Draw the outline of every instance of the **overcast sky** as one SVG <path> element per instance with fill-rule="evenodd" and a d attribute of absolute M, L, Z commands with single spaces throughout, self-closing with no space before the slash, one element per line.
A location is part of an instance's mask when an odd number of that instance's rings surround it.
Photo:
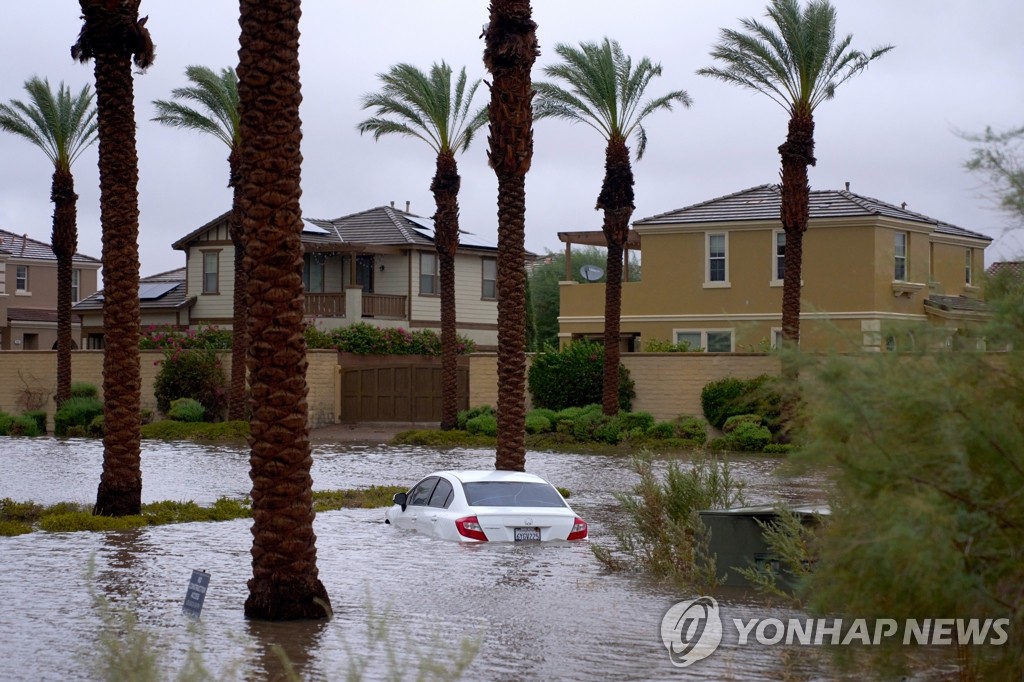
<path fill-rule="evenodd" d="M 954 133 L 1024 124 L 1024 38 L 1024 3 L 1019 0 L 837 0 L 839 34 L 853 33 L 853 48 L 865 50 L 888 43 L 896 48 L 841 88 L 815 112 L 817 166 L 810 169 L 811 189 L 840 189 L 849 181 L 853 190 L 994 237 L 987 262 L 1024 254 L 1024 241 L 993 208 L 981 179 L 962 170 L 971 146 Z M 303 94 L 303 212 L 306 217 L 332 218 L 390 203 L 428 217 L 434 212 L 429 186 L 434 169 L 433 151 L 418 139 L 360 136 L 355 125 L 370 114 L 360 108 L 360 96 L 378 88 L 377 74 L 402 61 L 427 69 L 435 60 L 466 67 L 471 77 L 486 78 L 479 33 L 488 13 L 487 0 L 387 0 L 380 2 L 305 0 L 300 51 Z M 740 17 L 763 17 L 766 0 L 533 0 L 541 52 L 533 76 L 539 80 L 556 44 L 615 38 L 635 60 L 646 55 L 663 66 L 663 75 L 650 84 L 651 95 L 684 88 L 694 100 L 692 108 L 657 112 L 647 120 L 649 142 L 644 159 L 636 164 L 636 220 L 779 179 L 778 147 L 786 133 L 787 113 L 765 96 L 695 75 L 696 69 L 713 64 L 708 54 L 721 28 L 737 28 Z M 156 64 L 135 79 L 137 139 L 140 167 L 140 251 L 143 276 L 182 266 L 185 254 L 170 247 L 175 240 L 231 207 L 225 146 L 214 138 L 156 125 L 152 101 L 185 84 L 184 69 L 194 63 L 217 69 L 237 64 L 238 3 L 227 0 L 142 0 L 156 49 Z M 538 253 L 561 250 L 557 231 L 600 230 L 601 214 L 593 209 L 603 174 L 603 141 L 594 130 L 555 119 L 535 124 L 535 154 L 527 182 L 527 248 Z M 3 1 L 0 31 L 0 100 L 24 99 L 23 82 L 34 74 L 78 88 L 93 81 L 93 68 L 73 62 L 68 51 L 81 28 L 77 0 Z M 49 242 L 51 229 L 50 178 L 53 170 L 42 151 L 9 134 L 0 134 L 0 228 Z M 496 180 L 486 161 L 486 135 L 461 156 L 461 227 L 496 244 Z M 95 145 L 73 167 L 78 194 L 79 251 L 101 257 L 97 161 Z M 485 85 L 476 94 L 481 105 L 489 98 Z"/>

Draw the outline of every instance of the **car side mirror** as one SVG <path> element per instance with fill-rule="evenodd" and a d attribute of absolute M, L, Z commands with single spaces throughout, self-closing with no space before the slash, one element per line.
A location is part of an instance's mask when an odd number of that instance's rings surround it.
<path fill-rule="evenodd" d="M 402 512 L 406 511 L 407 503 L 407 493 L 404 492 L 394 493 L 393 499 L 393 503 L 401 506 Z"/>

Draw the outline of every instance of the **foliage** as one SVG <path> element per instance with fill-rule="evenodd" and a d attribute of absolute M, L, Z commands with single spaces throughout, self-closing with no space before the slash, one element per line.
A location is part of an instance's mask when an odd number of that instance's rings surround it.
<path fill-rule="evenodd" d="M 488 405 L 481 405 L 474 408 L 460 411 L 457 416 L 457 428 L 459 429 L 466 430 L 466 425 L 469 420 L 481 415 L 493 415 L 494 411 L 492 407 Z"/>
<path fill-rule="evenodd" d="M 775 508 L 775 520 L 768 522 L 757 521 L 770 554 L 778 563 L 769 562 L 762 566 L 731 567 L 759 591 L 799 608 L 803 607 L 803 599 L 811 573 L 819 553 L 819 538 L 828 520 L 828 516 L 816 514 L 811 522 L 803 522 L 800 516 L 780 505 Z"/>
<path fill-rule="evenodd" d="M 1024 604 L 1019 587 L 1024 583 L 1024 390 L 1024 358 L 1020 352 L 993 354 L 943 351 L 929 340 L 914 357 L 887 353 L 868 357 L 819 359 L 815 381 L 806 383 L 809 404 L 814 404 L 798 461 L 824 467 L 834 491 L 831 522 L 822 540 L 821 556 L 808 584 L 809 604 L 818 611 L 868 617 L 882 614 L 890 618 L 1009 618 L 1009 641 L 1003 646 L 968 651 L 971 662 L 964 678 L 1024 669 Z M 1001 319 L 1024 306 L 1024 297 L 1019 290 L 995 306 L 996 323 L 1015 347 L 1024 347 L 1024 334 L 1012 331 L 1021 321 Z M 902 659 L 906 651 L 887 652 L 888 656 Z"/>
<path fill-rule="evenodd" d="M 726 420 L 733 416 L 748 414 L 759 415 L 772 433 L 778 433 L 784 426 L 781 415 L 782 407 L 782 398 L 775 378 L 765 375 L 761 375 L 750 379 L 744 379 L 729 377 L 709 383 L 703 387 L 701 394 L 701 404 L 704 415 L 712 426 L 720 429 L 724 427 Z"/>
<path fill-rule="evenodd" d="M 56 436 L 60 437 L 69 436 L 68 429 L 77 426 L 86 431 L 96 416 L 103 416 L 103 405 L 97 398 L 83 397 L 71 397 L 62 404 L 55 414 L 54 419 L 54 431 Z"/>
<path fill-rule="evenodd" d="M 409 331 L 403 328 L 385 327 L 377 327 L 361 322 L 349 326 L 323 331 L 312 325 L 307 325 L 304 332 L 307 345 L 309 349 L 330 349 L 364 355 L 413 355 L 440 356 L 441 352 L 440 338 L 437 333 L 429 329 Z M 472 340 L 458 335 L 458 353 L 467 354 L 475 352 L 476 346 Z"/>
<path fill-rule="evenodd" d="M 525 429 L 528 434 L 544 433 L 552 430 L 553 425 L 550 419 L 542 415 L 531 413 L 525 416 Z"/>
<path fill-rule="evenodd" d="M 438 448 L 471 447 L 493 447 L 495 443 L 495 438 L 477 434 L 472 434 L 462 429 L 445 431 L 434 429 L 425 430 L 411 430 L 398 433 L 392 440 L 393 444 L 415 445 Z"/>
<path fill-rule="evenodd" d="M 32 419 L 36 424 L 37 432 L 41 434 L 45 434 L 47 430 L 47 414 L 45 410 L 40 409 L 38 410 L 32 410 L 24 412 L 22 416 Z"/>
<path fill-rule="evenodd" d="M 171 402 L 170 408 L 167 414 L 171 420 L 183 422 L 202 422 L 205 415 L 205 409 L 201 403 L 191 398 L 179 398 Z"/>
<path fill-rule="evenodd" d="M 99 391 L 97 386 L 88 382 L 76 381 L 71 383 L 70 396 L 73 397 L 99 398 Z"/>
<path fill-rule="evenodd" d="M 231 348 L 231 331 L 222 330 L 215 326 L 209 326 L 199 329 L 177 330 L 171 327 L 150 325 L 142 330 L 140 336 L 140 350 L 156 350 L 175 351 L 191 349 L 216 350 L 227 350 Z"/>
<path fill-rule="evenodd" d="M 705 443 L 707 439 L 707 422 L 698 417 L 687 415 L 682 415 L 672 422 L 675 430 L 674 437 L 691 440 L 701 444 Z"/>
<path fill-rule="evenodd" d="M 40 431 L 37 419 L 27 415 L 21 415 L 13 416 L 0 411 L 0 436 L 23 436 L 34 437 L 40 435 Z M 45 412 L 43 412 L 43 423 L 45 424 Z"/>
<path fill-rule="evenodd" d="M 201 403 L 205 410 L 205 418 L 210 421 L 221 419 L 227 405 L 227 393 L 226 382 L 219 355 L 213 350 L 202 348 L 187 349 L 177 348 L 164 351 L 164 359 L 154 382 L 154 392 L 158 409 L 166 414 L 171 408 L 171 403 L 181 398 L 191 398 Z"/>
<path fill-rule="evenodd" d="M 653 463 L 648 456 L 635 457 L 632 466 L 641 479 L 630 493 L 616 493 L 616 499 L 620 502 L 627 524 L 625 529 L 616 530 L 617 547 L 613 550 L 596 544 L 592 548 L 599 561 L 611 570 L 642 570 L 659 579 L 665 579 L 689 588 L 704 590 L 712 588 L 718 583 L 714 558 L 708 551 L 708 534 L 698 515 L 698 510 L 727 508 L 743 504 L 742 484 L 733 480 L 728 462 L 715 459 L 697 458 L 684 470 L 677 461 L 669 461 L 663 479 L 655 473 Z"/>
<path fill-rule="evenodd" d="M 699 347 L 695 348 L 691 347 L 689 342 L 684 340 L 676 343 L 667 340 L 657 339 L 652 339 L 645 342 L 644 349 L 645 352 L 658 352 L 662 353 L 669 352 L 701 352 L 705 349 Z"/>
<path fill-rule="evenodd" d="M 345 508 L 373 508 L 388 507 L 392 505 L 392 497 L 399 492 L 405 492 L 408 488 L 400 486 L 371 485 L 368 489 L 358 489 L 313 491 L 313 508 L 315 512 L 330 511 Z"/>
<path fill-rule="evenodd" d="M 528 372 L 528 388 L 535 405 L 559 411 L 567 407 L 588 405 L 601 400 L 602 391 L 604 350 L 601 344 L 583 340 L 574 342 L 561 351 L 549 347 L 535 356 Z M 635 394 L 635 387 L 627 369 L 619 364 L 619 405 L 621 410 L 629 411 Z"/>
<path fill-rule="evenodd" d="M 975 143 L 970 159 L 964 164 L 967 169 L 985 176 L 994 195 L 998 207 L 1019 225 L 1024 226 L 1024 126 L 999 132 L 987 126 L 983 134 L 960 134 L 965 139 Z"/>
<path fill-rule="evenodd" d="M 725 448 L 731 450 L 760 452 L 771 442 L 772 434 L 768 428 L 752 421 L 746 420 L 736 421 L 734 427 L 723 437 Z"/>
<path fill-rule="evenodd" d="M 497 418 L 492 414 L 481 414 L 467 420 L 465 429 L 470 433 L 491 436 L 493 437 L 497 435 Z"/>
<path fill-rule="evenodd" d="M 141 425 L 141 437 L 160 440 L 186 440 L 200 442 L 208 442 L 246 440 L 249 435 L 249 421 L 232 421 L 212 423 L 193 423 L 168 420 L 162 420 Z"/>

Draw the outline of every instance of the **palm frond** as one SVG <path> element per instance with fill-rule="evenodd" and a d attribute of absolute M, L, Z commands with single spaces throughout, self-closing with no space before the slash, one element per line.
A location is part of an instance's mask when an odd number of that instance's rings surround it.
<path fill-rule="evenodd" d="M 174 88 L 171 93 L 173 100 L 154 100 L 157 115 L 151 120 L 173 127 L 196 131 L 212 135 L 223 142 L 231 149 L 235 149 L 240 140 L 240 130 L 237 76 L 232 68 L 224 68 L 218 73 L 205 66 L 191 65 L 186 68 L 185 75 L 192 85 Z"/>
<path fill-rule="evenodd" d="M 76 95 L 61 81 L 55 94 L 47 80 L 34 77 L 25 82 L 24 87 L 29 96 L 27 103 L 19 100 L 11 100 L 9 104 L 0 104 L 0 129 L 22 137 L 41 149 L 56 169 L 68 170 L 83 150 L 96 141 L 97 123 L 91 88 L 87 85 Z"/>

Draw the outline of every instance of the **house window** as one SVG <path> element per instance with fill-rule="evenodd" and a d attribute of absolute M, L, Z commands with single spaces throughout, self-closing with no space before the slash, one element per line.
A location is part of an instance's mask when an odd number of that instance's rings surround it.
<path fill-rule="evenodd" d="M 895 233 L 894 254 L 894 281 L 907 281 L 907 235 L 904 231 Z"/>
<path fill-rule="evenodd" d="M 786 236 L 784 231 L 774 231 L 773 275 L 773 282 L 781 282 L 784 278 L 785 246 Z"/>
<path fill-rule="evenodd" d="M 965 266 L 965 283 L 969 286 L 973 284 L 973 276 L 972 265 L 973 249 L 966 249 Z"/>
<path fill-rule="evenodd" d="M 781 328 L 772 328 L 771 332 L 772 336 L 772 342 L 771 347 L 774 349 L 781 349 L 783 346 L 783 332 Z"/>
<path fill-rule="evenodd" d="M 202 294 L 215 294 L 219 293 L 219 252 L 215 251 L 203 252 L 203 275 Z"/>
<path fill-rule="evenodd" d="M 86 348 L 92 350 L 101 350 L 105 348 L 104 335 L 101 333 L 89 333 L 86 342 Z"/>
<path fill-rule="evenodd" d="M 16 292 L 28 292 L 29 283 L 28 274 L 28 266 L 22 265 L 18 265 L 16 268 L 16 277 L 15 288 Z"/>
<path fill-rule="evenodd" d="M 320 293 L 324 292 L 325 259 L 323 255 L 318 253 L 305 253 L 303 256 L 303 284 L 305 293 Z"/>
<path fill-rule="evenodd" d="M 436 253 L 420 252 L 420 295 L 439 295 L 438 274 L 438 258 Z"/>
<path fill-rule="evenodd" d="M 497 298 L 496 285 L 496 260 L 487 258 L 482 259 L 482 299 L 493 300 Z"/>
<path fill-rule="evenodd" d="M 23 339 L 22 350 L 38 350 L 39 342 L 38 344 L 39 338 L 37 333 L 27 333 L 23 335 Z"/>
<path fill-rule="evenodd" d="M 81 269 L 72 269 L 71 286 L 71 299 L 74 304 L 80 301 L 80 289 Z"/>
<path fill-rule="evenodd" d="M 728 269 L 727 254 L 728 240 L 726 234 L 708 234 L 706 238 L 706 266 L 705 287 L 728 287 Z"/>
<path fill-rule="evenodd" d="M 691 351 L 702 349 L 708 352 L 732 352 L 732 330 L 676 330 L 674 333 L 675 343 L 688 343 Z"/>

